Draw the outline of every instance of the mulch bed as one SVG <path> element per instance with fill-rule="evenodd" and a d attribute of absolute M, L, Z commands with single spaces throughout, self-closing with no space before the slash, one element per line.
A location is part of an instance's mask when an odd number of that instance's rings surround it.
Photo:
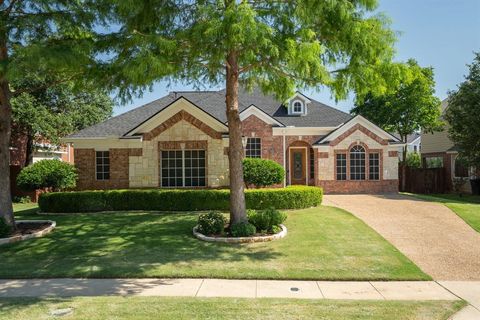
<path fill-rule="evenodd" d="M 47 228 L 51 226 L 51 223 L 47 222 L 43 222 L 39 223 L 40 222 L 34 223 L 21 222 L 16 224 L 16 229 L 13 233 L 8 236 L 11 237 L 32 234 Z"/>

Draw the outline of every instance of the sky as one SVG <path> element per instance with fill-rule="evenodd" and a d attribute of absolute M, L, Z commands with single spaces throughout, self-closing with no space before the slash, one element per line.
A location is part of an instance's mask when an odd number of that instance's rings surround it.
<path fill-rule="evenodd" d="M 448 90 L 454 90 L 463 79 L 468 70 L 466 65 L 472 62 L 474 55 L 473 51 L 480 51 L 480 0 L 380 0 L 378 11 L 387 15 L 392 21 L 391 28 L 398 33 L 398 40 L 395 46 L 397 52 L 395 61 L 405 61 L 411 58 L 416 59 L 421 66 L 430 66 L 434 68 L 436 85 L 436 95 L 442 100 L 447 97 Z M 166 82 L 158 82 L 153 88 L 152 92 L 145 92 L 143 97 L 135 98 L 132 102 L 125 105 L 116 105 L 114 112 L 115 116 L 164 96 L 170 91 L 193 90 L 193 88 L 185 85 L 173 85 L 168 88 Z M 352 97 L 346 100 L 335 102 L 328 90 L 321 87 L 302 92 L 310 97 L 349 113 L 353 105 Z M 205 86 L 205 90 L 214 90 L 222 88 Z"/>

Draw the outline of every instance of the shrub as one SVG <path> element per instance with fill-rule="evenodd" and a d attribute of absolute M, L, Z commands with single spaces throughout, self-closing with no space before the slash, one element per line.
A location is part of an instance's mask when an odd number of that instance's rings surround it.
<path fill-rule="evenodd" d="M 39 189 L 51 188 L 54 190 L 62 190 L 76 187 L 77 174 L 74 166 L 68 163 L 57 160 L 42 160 L 22 169 L 17 178 L 17 186 L 24 191 L 33 191 Z"/>
<path fill-rule="evenodd" d="M 287 216 L 286 214 L 270 207 L 269 209 L 264 210 L 256 212 L 252 210 L 247 213 L 249 222 L 253 224 L 257 229 L 258 231 L 263 232 L 275 232 L 274 227 L 278 226 L 286 220 Z"/>
<path fill-rule="evenodd" d="M 216 212 L 205 213 L 200 215 L 198 221 L 198 231 L 205 235 L 223 234 L 223 233 L 226 220 L 222 213 Z"/>
<path fill-rule="evenodd" d="M 8 225 L 7 224 L 4 219 L 0 217 L 0 238 L 4 238 L 9 236 L 12 230 L 10 226 Z"/>
<path fill-rule="evenodd" d="M 179 190 L 165 189 L 135 190 L 126 190 L 90 191 L 44 193 L 40 195 L 39 204 L 41 211 L 56 213 L 107 211 L 112 210 L 116 211 L 125 210 L 174 211 L 229 210 L 229 190 Z M 322 189 L 317 187 L 295 186 L 286 188 L 264 189 L 248 189 L 245 193 L 247 208 L 252 209 L 266 209 L 272 207 L 283 209 L 298 209 L 321 205 L 322 195 Z"/>
<path fill-rule="evenodd" d="M 411 153 L 412 152 L 408 153 L 407 152 L 406 165 L 407 167 L 416 168 L 420 168 L 421 166 L 421 159 L 419 153 L 415 152 Z"/>
<path fill-rule="evenodd" d="M 235 224 L 231 225 L 230 230 L 231 235 L 234 237 L 248 237 L 252 236 L 256 233 L 256 229 L 254 225 L 248 222 L 240 222 Z"/>
<path fill-rule="evenodd" d="M 19 203 L 24 204 L 31 203 L 31 198 L 27 196 L 16 196 L 14 197 L 13 197 L 12 201 L 15 203 Z"/>
<path fill-rule="evenodd" d="M 272 160 L 253 158 L 246 158 L 243 160 L 244 180 L 246 185 L 254 185 L 257 187 L 262 187 L 269 186 L 282 183 L 285 175 L 284 169 L 281 165 L 276 162 Z"/>

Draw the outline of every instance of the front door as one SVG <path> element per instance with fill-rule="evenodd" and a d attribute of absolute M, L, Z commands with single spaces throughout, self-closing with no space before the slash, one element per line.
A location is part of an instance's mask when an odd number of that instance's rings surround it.
<path fill-rule="evenodd" d="M 290 148 L 290 185 L 306 185 L 307 183 L 306 176 L 307 178 L 306 165 L 306 148 Z"/>

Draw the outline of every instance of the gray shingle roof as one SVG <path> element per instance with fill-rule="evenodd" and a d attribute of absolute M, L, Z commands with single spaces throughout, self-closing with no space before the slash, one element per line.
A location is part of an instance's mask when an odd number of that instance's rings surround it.
<path fill-rule="evenodd" d="M 69 136 L 69 138 L 118 137 L 124 135 L 165 108 L 177 99 L 183 97 L 191 102 L 223 123 L 227 122 L 225 110 L 225 90 L 218 91 L 187 91 L 171 92 L 166 96 L 120 115 L 116 116 L 96 125 L 89 127 Z M 239 106 L 240 112 L 252 105 L 254 105 L 286 126 L 305 127 L 335 127 L 347 121 L 352 118 L 349 114 L 319 102 L 312 99 L 308 107 L 308 115 L 304 116 L 292 116 L 288 115 L 287 108 L 283 106 L 281 102 L 277 100 L 272 96 L 263 94 L 260 90 L 257 89 L 250 93 L 243 90 L 239 91 Z"/>

